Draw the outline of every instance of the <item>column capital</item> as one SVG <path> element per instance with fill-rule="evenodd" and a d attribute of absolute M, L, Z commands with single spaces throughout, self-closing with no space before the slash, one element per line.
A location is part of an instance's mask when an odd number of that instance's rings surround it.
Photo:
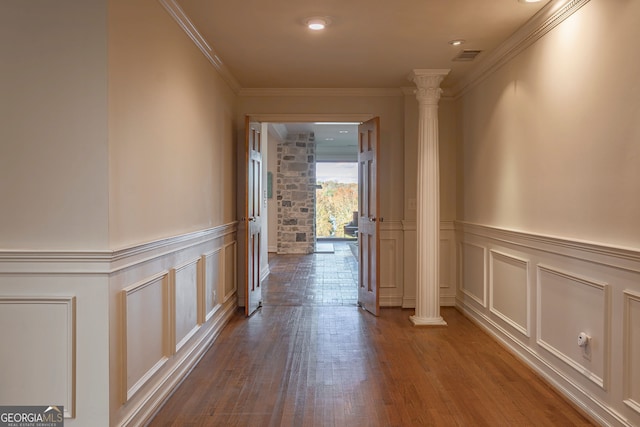
<path fill-rule="evenodd" d="M 440 84 L 450 71 L 450 69 L 415 69 L 408 77 L 408 79 L 414 82 L 418 89 L 415 91 L 416 97 L 420 103 L 437 105 L 439 101 L 442 90 Z"/>

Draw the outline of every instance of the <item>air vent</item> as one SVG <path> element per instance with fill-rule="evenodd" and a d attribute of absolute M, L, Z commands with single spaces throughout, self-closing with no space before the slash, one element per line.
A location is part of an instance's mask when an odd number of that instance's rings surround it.
<path fill-rule="evenodd" d="M 457 56 L 453 58 L 453 61 L 457 61 L 466 62 L 472 61 L 483 51 L 479 50 L 462 50 Z"/>

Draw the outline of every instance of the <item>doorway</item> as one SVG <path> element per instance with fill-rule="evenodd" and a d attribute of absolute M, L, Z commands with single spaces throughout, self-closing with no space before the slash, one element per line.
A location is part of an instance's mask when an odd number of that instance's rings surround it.
<path fill-rule="evenodd" d="M 282 123 L 269 125 L 267 162 L 270 178 L 267 183 L 267 192 L 272 196 L 268 199 L 269 223 L 271 227 L 268 232 L 271 263 L 269 267 L 271 274 L 280 278 L 292 276 L 284 285 L 272 277 L 266 281 L 271 288 L 264 296 L 264 304 L 298 303 L 304 305 L 317 305 L 356 306 L 358 294 L 358 249 L 357 245 L 358 175 L 357 151 L 358 131 L 357 124 Z M 305 234 L 312 229 L 312 244 L 310 248 L 303 242 L 291 242 L 298 233 Z M 308 275 L 301 289 L 291 285 L 299 274 Z M 311 186 L 312 191 L 306 193 L 313 205 L 310 209 L 307 201 L 301 200 L 305 184 Z"/>
<path fill-rule="evenodd" d="M 358 305 L 377 316 L 379 312 L 378 278 L 379 274 L 379 239 L 376 161 L 379 137 L 379 118 L 359 122 L 329 121 L 319 122 L 285 122 L 279 124 L 260 116 L 252 116 L 251 120 L 269 126 L 279 138 L 268 137 L 267 159 L 262 159 L 268 164 L 265 176 L 265 205 L 270 204 L 269 213 L 269 244 L 262 247 L 281 254 L 315 254 L 316 234 L 315 230 L 316 152 L 316 140 L 328 142 L 337 139 L 329 137 L 320 139 L 315 131 L 309 132 L 300 131 L 296 126 L 352 126 L 357 137 L 350 145 L 356 147 L 359 190 L 356 211 L 351 207 L 349 223 L 338 225 L 343 233 L 347 225 L 357 216 L 358 256 L 354 258 L 358 267 Z M 350 131 L 342 129 L 345 135 Z M 334 236 L 337 227 L 333 225 Z"/>

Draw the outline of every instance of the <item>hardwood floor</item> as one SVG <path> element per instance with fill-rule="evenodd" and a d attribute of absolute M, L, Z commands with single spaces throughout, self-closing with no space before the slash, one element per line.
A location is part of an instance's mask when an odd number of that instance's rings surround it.
<path fill-rule="evenodd" d="M 408 319 L 414 310 L 383 309 L 377 318 L 361 310 L 341 296 L 340 283 L 334 283 L 334 277 L 348 279 L 350 260 L 329 254 L 277 257 L 272 260 L 272 274 L 263 286 L 265 306 L 247 320 L 239 311 L 201 361 L 151 422 L 150 426 L 585 426 L 593 425 L 520 362 L 453 308 L 443 308 L 442 314 L 449 326 L 440 328 L 414 328 Z M 332 290 L 323 291 L 321 287 L 325 279 Z"/>

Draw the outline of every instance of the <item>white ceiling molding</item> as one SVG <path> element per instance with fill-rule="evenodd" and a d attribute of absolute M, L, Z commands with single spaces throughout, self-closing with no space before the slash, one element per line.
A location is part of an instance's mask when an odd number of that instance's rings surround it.
<path fill-rule="evenodd" d="M 277 138 L 281 140 L 285 140 L 288 134 L 287 129 L 285 125 L 281 123 L 269 123 L 269 131 L 277 136 Z"/>
<path fill-rule="evenodd" d="M 158 0 L 162 5 L 201 51 L 216 69 L 225 81 L 237 95 L 241 87 L 239 83 L 226 67 L 222 61 L 213 49 L 199 32 L 195 26 L 180 6 L 176 0 Z"/>
<path fill-rule="evenodd" d="M 336 97 L 390 97 L 403 96 L 403 91 L 399 88 L 241 88 L 238 96 L 249 97 L 317 97 L 321 96 Z"/>
<path fill-rule="evenodd" d="M 348 114 L 336 113 L 322 113 L 318 114 L 312 113 L 308 114 L 270 113 L 257 113 L 248 115 L 251 121 L 277 123 L 304 123 L 327 122 L 364 122 L 374 117 L 374 114 L 364 114 L 360 113 L 356 114 L 346 113 Z"/>
<path fill-rule="evenodd" d="M 591 0 L 558 0 L 551 2 L 538 12 L 534 17 L 494 50 L 488 53 L 480 63 L 455 86 L 445 91 L 445 95 L 456 98 L 463 95 L 498 69 L 541 38 Z"/>

